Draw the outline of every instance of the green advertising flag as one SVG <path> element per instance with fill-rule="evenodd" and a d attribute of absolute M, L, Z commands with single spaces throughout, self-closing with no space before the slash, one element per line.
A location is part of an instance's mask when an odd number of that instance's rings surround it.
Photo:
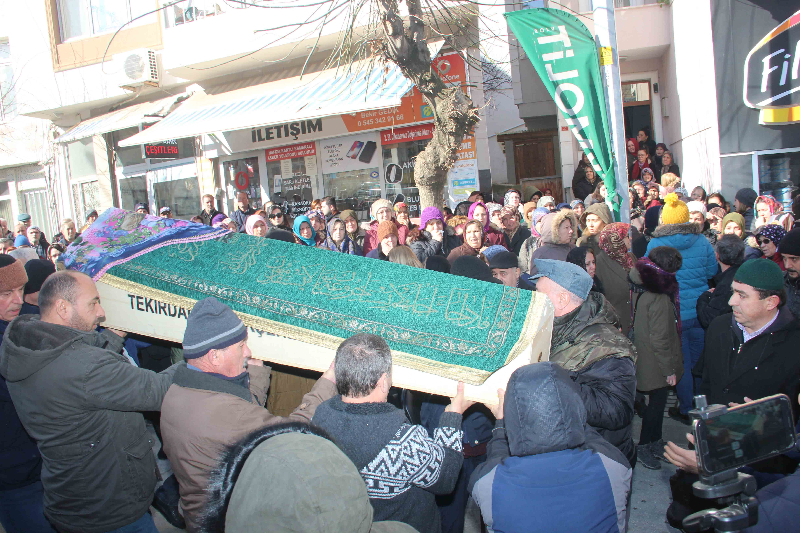
<path fill-rule="evenodd" d="M 617 191 L 607 110 L 597 48 L 593 36 L 578 18 L 561 10 L 545 8 L 532 8 L 504 14 L 507 22 L 565 119 L 597 174 L 603 179 L 607 189 L 607 198 L 611 199 L 615 219 L 619 220 L 619 198 Z"/>

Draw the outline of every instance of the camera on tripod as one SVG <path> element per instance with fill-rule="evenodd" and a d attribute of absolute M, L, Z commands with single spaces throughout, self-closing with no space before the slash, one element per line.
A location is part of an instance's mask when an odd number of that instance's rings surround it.
<path fill-rule="evenodd" d="M 740 467 L 787 452 L 796 446 L 796 435 L 790 400 L 786 395 L 780 394 L 731 408 L 721 405 L 708 405 L 704 395 L 695 396 L 695 409 L 689 412 L 693 420 L 693 430 L 700 480 L 693 484 L 693 493 L 700 498 L 720 500 L 727 507 L 720 509 L 707 509 L 688 516 L 683 520 L 683 528 L 687 531 L 702 531 L 712 528 L 716 531 L 738 531 L 757 524 L 758 518 L 758 503 L 754 496 L 757 488 L 755 478 L 737 471 Z"/>

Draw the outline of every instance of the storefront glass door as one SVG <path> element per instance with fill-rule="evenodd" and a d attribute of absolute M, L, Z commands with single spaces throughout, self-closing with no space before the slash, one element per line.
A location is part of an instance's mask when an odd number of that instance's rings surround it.
<path fill-rule="evenodd" d="M 226 187 L 229 191 L 228 198 L 227 212 L 231 213 L 238 208 L 236 197 L 239 192 L 243 191 L 247 193 L 250 200 L 250 205 L 256 210 L 261 208 L 263 204 L 261 193 L 261 183 L 258 160 L 258 157 L 247 157 L 223 162 L 223 170 Z"/>
<path fill-rule="evenodd" d="M 173 218 L 188 219 L 198 214 L 201 210 L 201 198 L 196 168 L 196 164 L 192 164 L 163 168 L 148 172 L 153 185 L 154 197 L 156 201 L 155 210 L 152 214 L 157 215 L 160 208 L 166 206 L 170 206 Z"/>

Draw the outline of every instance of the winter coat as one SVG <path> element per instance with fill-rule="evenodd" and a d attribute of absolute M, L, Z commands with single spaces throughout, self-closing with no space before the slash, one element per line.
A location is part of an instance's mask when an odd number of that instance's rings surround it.
<path fill-rule="evenodd" d="M 540 245 L 532 254 L 529 270 L 530 275 L 535 275 L 538 271 L 535 265 L 535 259 L 549 259 L 565 261 L 570 250 L 576 246 L 570 242 L 562 243 L 559 239 L 558 229 L 561 223 L 568 220 L 572 224 L 573 231 L 577 231 L 578 225 L 576 215 L 570 211 L 564 210 L 546 215 L 542 218 L 542 225 Z"/>
<path fill-rule="evenodd" d="M 435 498 L 437 494 L 449 494 L 453 491 L 463 463 L 462 448 L 461 414 L 451 412 L 443 412 L 433 439 L 422 426 L 409 424 L 403 411 L 388 403 L 369 403 L 353 404 L 343 402 L 340 395 L 318 406 L 311 423 L 326 431 L 341 450 L 352 460 L 364 479 L 369 497 L 375 511 L 373 521 L 393 520 L 406 523 L 422 533 L 441 531 L 441 521 Z"/>
<path fill-rule="evenodd" d="M 718 266 L 714 250 L 705 237 L 701 234 L 699 225 L 690 223 L 670 224 L 657 227 L 653 233 L 653 237 L 647 247 L 648 256 L 653 248 L 660 246 L 669 246 L 677 249 L 682 254 L 682 265 L 676 274 L 680 289 L 680 307 L 681 319 L 684 321 L 696 318 L 696 310 L 697 300 L 702 293 L 708 290 L 708 280 L 718 272 Z"/>
<path fill-rule="evenodd" d="M 679 381 L 683 373 L 683 360 L 680 337 L 677 328 L 675 307 L 669 295 L 679 290 L 675 274 L 669 275 L 640 260 L 628 275 L 636 288 L 645 292 L 634 291 L 631 304 L 636 308 L 633 325 L 634 337 L 634 345 L 637 353 L 636 370 L 637 390 L 646 392 L 668 386 L 666 378 L 674 374 Z"/>
<path fill-rule="evenodd" d="M 417 239 L 409 245 L 411 249 L 423 265 L 428 257 L 435 255 L 447 257 L 452 250 L 462 244 L 462 240 L 452 232 L 452 228 L 445 226 L 442 242 L 434 240 L 429 232 L 423 230 L 419 235 Z"/>
<path fill-rule="evenodd" d="M 507 234 L 505 236 L 508 243 L 508 249 L 519 257 L 522 249 L 525 244 L 532 235 L 531 230 L 524 226 L 520 225 L 515 232 L 510 238 Z"/>
<path fill-rule="evenodd" d="M 136 521 L 147 512 L 153 499 L 157 478 L 155 458 L 141 411 L 158 411 L 174 374 L 175 367 L 159 374 L 134 366 L 121 352 L 124 339 L 107 330 L 87 332 L 43 322 L 35 315 L 22 315 L 9 324 L 0 352 L 0 373 L 5 378 L 20 419 L 30 435 L 36 440 L 43 459 L 41 478 L 44 491 L 44 514 L 59 531 L 70 533 L 100 533 L 116 529 Z"/>
<path fill-rule="evenodd" d="M 587 197 L 593 193 L 597 183 L 597 177 L 595 177 L 595 181 L 590 183 L 586 177 L 585 172 L 581 169 L 575 171 L 572 182 L 572 191 L 573 197 L 579 199 Z"/>
<path fill-rule="evenodd" d="M 664 174 L 671 173 L 680 178 L 680 170 L 678 165 L 673 162 L 669 167 L 661 166 L 658 173 L 654 175 L 658 183 L 662 183 L 662 178 Z"/>
<path fill-rule="evenodd" d="M 238 207 L 231 213 L 229 217 L 237 224 L 237 233 L 246 233 L 246 222 L 248 217 L 255 214 L 255 210 L 252 206 L 248 206 L 248 210 L 243 211 Z"/>
<path fill-rule="evenodd" d="M 540 245 L 541 243 L 541 237 L 536 235 L 532 235 L 526 239 L 521 246 L 518 255 L 518 263 L 519 267 L 523 273 L 529 274 L 533 254 Z M 519 233 L 518 229 L 517 233 Z"/>
<path fill-rule="evenodd" d="M 502 246 L 507 249 L 509 249 L 509 244 L 506 236 L 503 232 L 498 230 L 492 224 L 488 224 L 490 225 L 485 229 L 485 246 L 489 246 L 496 245 Z"/>
<path fill-rule="evenodd" d="M 796 279 L 789 278 L 788 272 L 784 276 L 784 285 L 787 295 L 787 301 L 786 306 L 796 318 L 800 319 L 800 278 Z"/>
<path fill-rule="evenodd" d="M 335 385 L 327 379 L 319 379 L 297 409 L 286 418 L 272 415 L 265 407 L 270 374 L 270 367 L 248 366 L 249 390 L 235 382 L 189 368 L 184 362 L 176 370 L 173 383 L 166 393 L 161 410 L 161 428 L 164 450 L 169 458 L 180 487 L 181 507 L 190 533 L 198 530 L 199 519 L 205 505 L 208 476 L 216 465 L 221 452 L 249 434 L 270 424 L 292 421 L 309 422 L 319 404 L 335 395 Z"/>
<path fill-rule="evenodd" d="M 12 401 L 5 379 L 0 375 L 0 426 L 2 430 L 0 434 L 0 491 L 12 490 L 28 486 L 40 480 L 40 475 L 42 460 L 35 441 L 28 434 L 22 424 Z M 5 321 L 0 321 L 0 343 L 9 323 Z"/>
<path fill-rule="evenodd" d="M 379 224 L 378 220 L 373 220 L 370 224 L 368 229 L 365 234 L 363 245 L 360 245 L 365 256 L 372 250 L 380 246 L 377 237 L 377 228 Z M 394 220 L 393 221 L 398 229 L 398 245 L 404 245 L 409 231 L 408 226 L 403 225 Z"/>
<path fill-rule="evenodd" d="M 364 257 L 375 259 L 383 260 L 388 262 L 388 255 L 384 254 L 381 247 L 379 247 L 372 250 L 364 256 Z"/>
<path fill-rule="evenodd" d="M 633 465 L 635 455 L 635 448 L 632 438 L 632 426 L 636 386 L 635 349 L 629 340 L 619 332 L 617 315 L 603 295 L 592 291 L 579 308 L 568 314 L 554 319 L 549 360 L 557 363 L 570 372 L 573 379 L 580 387 L 587 413 L 587 422 L 608 441 L 619 449 Z"/>
<path fill-rule="evenodd" d="M 625 456 L 586 424 L 586 410 L 580 402 L 575 385 L 566 373 L 552 371 L 558 367 L 536 365 L 536 369 L 525 369 L 527 375 L 539 371 L 547 374 L 544 378 L 512 379 L 506 392 L 506 419 L 497 421 L 488 449 L 487 460 L 476 468 L 469 480 L 468 490 L 479 507 L 489 532 L 524 533 L 535 531 L 560 532 L 597 531 L 622 533 L 626 530 L 626 499 L 631 487 L 632 470 Z M 580 505 L 566 504 L 578 500 Z M 568 513 L 557 512 L 568 508 Z"/>
<path fill-rule="evenodd" d="M 599 217 L 606 225 L 614 222 L 613 214 L 606 203 L 595 203 L 591 205 L 587 204 L 587 208 L 581 216 L 579 221 L 583 232 L 581 237 L 577 242 L 577 246 L 586 246 L 592 249 L 596 257 L 599 250 L 597 239 L 597 235 L 590 235 L 586 229 L 586 218 L 589 214 L 593 214 Z"/>
<path fill-rule="evenodd" d="M 743 334 L 730 313 L 714 318 L 706 332 L 703 354 L 693 370 L 693 374 L 702 377 L 700 391 L 707 396 L 708 403 L 726 405 L 730 402 L 744 403 L 744 396 L 755 399 L 781 393 L 788 395 L 793 405 L 793 411 L 797 413 L 797 400 L 800 384 L 800 359 L 797 355 L 797 348 L 800 344 L 800 325 L 785 304 L 780 310 L 775 322 L 761 334 L 744 343 Z"/>
<path fill-rule="evenodd" d="M 47 251 L 50 245 L 43 234 L 41 234 L 38 243 L 36 244 L 31 243 L 31 248 L 35 251 L 39 258 L 45 260 L 49 260 L 47 253 Z"/>
<path fill-rule="evenodd" d="M 210 226 L 212 225 L 212 221 L 214 217 L 221 213 L 214 208 L 212 208 L 211 212 L 207 213 L 205 209 L 202 210 L 198 216 L 201 218 L 203 224 Z"/>
<path fill-rule="evenodd" d="M 720 272 L 713 277 L 714 288 L 713 292 L 707 291 L 702 294 L 698 298 L 696 306 L 697 317 L 701 325 L 704 329 L 708 328 L 712 320 L 718 316 L 732 312 L 732 308 L 728 303 L 732 294 L 732 290 L 731 285 L 736 272 L 740 265 L 730 266 L 725 272 Z"/>
<path fill-rule="evenodd" d="M 631 325 L 631 299 L 629 282 L 628 278 L 629 272 L 623 268 L 620 264 L 609 257 L 607 253 L 599 249 L 595 255 L 596 265 L 596 276 L 603 288 L 603 293 L 608 301 L 613 307 L 619 319 L 619 323 L 623 335 L 627 335 Z"/>
<path fill-rule="evenodd" d="M 451 251 L 447 257 L 447 261 L 452 265 L 456 259 L 462 256 L 477 256 L 481 255 L 481 252 L 464 243 Z"/>

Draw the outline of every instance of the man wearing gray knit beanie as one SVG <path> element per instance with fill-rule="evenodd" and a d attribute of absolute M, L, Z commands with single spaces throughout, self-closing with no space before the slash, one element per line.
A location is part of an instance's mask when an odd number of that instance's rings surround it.
<path fill-rule="evenodd" d="M 261 360 L 252 358 L 247 342 L 247 328 L 233 310 L 213 297 L 197 301 L 189 316 L 183 340 L 185 364 L 179 365 L 172 384 L 165 396 L 161 412 L 161 428 L 164 451 L 169 458 L 180 487 L 181 504 L 188 531 L 196 531 L 206 501 L 208 477 L 223 450 L 247 435 L 270 424 L 289 421 L 309 422 L 319 404 L 336 394 L 333 364 L 320 378 L 295 411 L 285 418 L 271 414 L 265 407 L 270 371 Z"/>

